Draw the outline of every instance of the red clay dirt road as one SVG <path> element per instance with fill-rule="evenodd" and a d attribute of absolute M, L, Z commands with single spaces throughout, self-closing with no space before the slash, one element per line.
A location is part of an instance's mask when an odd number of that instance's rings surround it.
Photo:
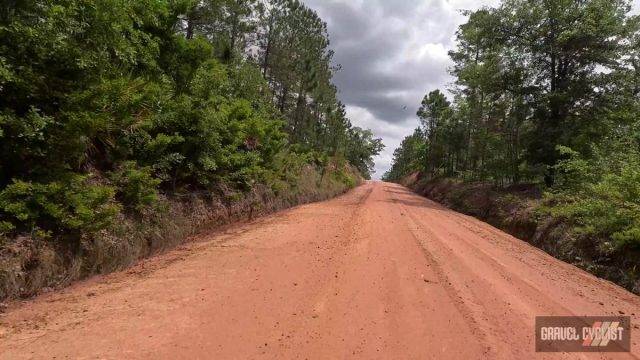
<path fill-rule="evenodd" d="M 637 358 L 640 353 L 640 297 L 555 259 L 534 248 L 479 221 L 444 208 L 397 185 L 372 181 L 332 201 L 302 206 L 206 236 L 175 251 L 144 262 L 127 271 L 95 279 L 16 305 L 0 318 L 0 358 L 113 359 L 417 359 Z M 536 315 L 617 315 L 621 312 L 632 316 L 633 354 L 536 354 L 534 350 L 534 320 Z"/>

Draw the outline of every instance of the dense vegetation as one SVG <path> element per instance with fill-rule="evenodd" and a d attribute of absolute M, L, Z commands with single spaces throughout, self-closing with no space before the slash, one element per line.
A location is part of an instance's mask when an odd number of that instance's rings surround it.
<path fill-rule="evenodd" d="M 640 45 L 639 18 L 630 15 L 630 0 L 552 0 L 542 1 L 504 0 L 499 6 L 467 13 L 469 20 L 457 32 L 457 48 L 449 54 L 455 65 L 451 69 L 455 82 L 450 99 L 437 89 L 425 96 L 418 113 L 421 125 L 395 152 L 393 167 L 384 177 L 390 180 L 397 180 L 418 171 L 428 178 L 448 177 L 471 181 L 490 182 L 499 187 L 526 182 L 536 184 L 546 192 L 545 201 L 539 212 L 572 224 L 570 235 L 576 247 L 582 247 L 594 261 L 626 263 L 625 270 L 640 278 Z"/>
<path fill-rule="evenodd" d="M 231 188 L 244 193 L 261 184 L 277 192 L 293 186 L 292 171 L 306 165 L 338 174 L 348 163 L 368 178 L 372 159 L 383 147 L 370 131 L 351 126 L 332 80 L 334 69 L 325 23 L 313 11 L 294 0 L 29 0 L 1 2 L 0 9 L 0 214 L 0 239 L 8 240 L 24 233 L 39 239 L 61 239 L 74 243 L 110 226 L 119 215 L 141 216 L 158 202 L 158 198 L 189 193 L 214 193 Z M 354 182 L 344 173 L 342 181 Z"/>

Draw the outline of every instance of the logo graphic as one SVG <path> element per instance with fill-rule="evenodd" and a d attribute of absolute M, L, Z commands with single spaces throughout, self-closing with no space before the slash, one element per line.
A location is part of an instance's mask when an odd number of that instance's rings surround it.
<path fill-rule="evenodd" d="M 606 347 L 610 341 L 616 341 L 622 339 L 622 335 L 624 328 L 619 326 L 620 322 L 619 321 L 605 322 L 596 321 L 590 330 L 585 328 L 583 346 Z"/>
<path fill-rule="evenodd" d="M 536 318 L 536 352 L 630 352 L 630 317 L 572 317 L 564 316 L 558 317 L 542 316 Z"/>

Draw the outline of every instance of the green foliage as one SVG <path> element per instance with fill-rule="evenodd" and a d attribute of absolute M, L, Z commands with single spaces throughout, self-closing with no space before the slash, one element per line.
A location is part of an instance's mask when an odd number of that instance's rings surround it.
<path fill-rule="evenodd" d="M 567 155 L 558 151 L 558 146 L 568 147 L 588 156 L 594 144 L 604 140 L 621 125 L 629 125 L 638 121 L 633 115 L 638 111 L 638 18 L 629 14 L 629 0 L 590 0 L 586 1 L 560 0 L 540 1 L 508 0 L 495 7 L 466 13 L 469 17 L 468 22 L 459 27 L 457 34 L 457 48 L 449 54 L 454 63 L 452 74 L 456 78 L 453 102 L 448 101 L 438 90 L 426 95 L 418 114 L 424 138 L 424 154 L 421 169 L 430 176 L 454 176 L 472 180 L 488 180 L 500 185 L 525 181 L 544 182 L 550 187 L 557 179 L 555 166 Z"/>
<path fill-rule="evenodd" d="M 552 190 L 548 196 L 550 204 L 549 210 L 552 215 L 569 219 L 576 224 L 576 230 L 579 236 L 602 241 L 596 245 L 603 250 L 623 252 L 629 250 L 640 251 L 640 180 L 640 153 L 637 149 L 629 148 L 624 152 L 606 152 L 599 150 L 592 161 L 587 161 L 576 152 L 564 147 L 562 153 L 571 154 L 569 158 L 561 161 L 556 167 L 562 179 Z"/>
<path fill-rule="evenodd" d="M 455 79 L 452 102 L 437 90 L 426 95 L 417 114 L 421 121 L 419 130 L 404 140 L 395 155 L 391 170 L 385 177 L 396 181 L 418 170 L 431 179 L 443 176 L 472 181 L 492 182 L 500 186 L 529 182 L 549 191 L 542 212 L 557 222 L 568 225 L 569 240 L 553 245 L 564 258 L 577 254 L 592 265 L 625 270 L 609 277 L 632 288 L 637 281 L 640 255 L 640 145 L 638 113 L 640 109 L 640 17 L 630 15 L 630 0 L 548 0 L 544 1 L 504 0 L 498 6 L 467 13 L 468 22 L 460 26 L 457 33 L 457 48 L 449 54 L 454 64 L 451 72 Z"/>
<path fill-rule="evenodd" d="M 345 184 L 347 188 L 351 188 L 356 186 L 357 184 L 357 179 L 353 176 L 354 175 L 349 173 L 343 168 L 338 168 L 336 171 L 331 174 L 336 181 L 336 182 L 341 184 Z"/>
<path fill-rule="evenodd" d="M 373 155 L 378 155 L 383 150 L 384 146 L 381 140 L 373 138 L 373 133 L 369 130 L 364 130 L 358 127 L 354 127 L 348 131 L 348 141 L 347 159 L 366 179 L 370 179 L 374 164 L 372 158 Z"/>
<path fill-rule="evenodd" d="M 152 176 L 152 169 L 148 167 L 139 168 L 135 161 L 127 161 L 122 164 L 118 170 L 111 173 L 109 177 L 118 190 L 116 196 L 125 207 L 136 212 L 140 213 L 146 208 L 154 204 L 158 199 L 158 192 L 157 188 L 161 181 Z"/>
<path fill-rule="evenodd" d="M 397 181 L 408 175 L 421 170 L 424 163 L 424 157 L 426 154 L 424 136 L 421 129 L 416 129 L 413 134 L 405 138 L 397 149 L 394 150 L 392 167 L 388 172 L 384 174 L 383 179 L 387 181 Z"/>
<path fill-rule="evenodd" d="M 77 236 L 84 233 L 90 234 L 105 228 L 110 225 L 119 211 L 119 206 L 114 200 L 115 191 L 112 187 L 91 183 L 91 179 L 85 176 L 73 176 L 68 179 L 49 183 L 39 183 L 19 181 L 15 181 L 3 189 L 0 193 L 0 203 L 1 219 L 5 230 L 23 231 L 34 232 L 40 230 L 46 233 L 56 232 L 61 230 Z"/>
<path fill-rule="evenodd" d="M 240 193 L 264 184 L 285 188 L 296 182 L 306 166 L 330 166 L 316 159 L 346 159 L 368 176 L 373 164 L 371 159 L 383 146 L 370 132 L 351 126 L 332 82 L 332 58 L 325 24 L 314 11 L 294 0 L 270 0 L 267 5 L 257 0 L 173 1 L 139 0 L 27 0 L 0 4 L 0 195 L 0 234 L 14 235 L 37 231 L 52 235 L 52 239 L 79 238 L 107 227 L 120 210 L 143 215 L 156 203 L 160 193 L 213 192 L 225 187 Z M 353 184 L 353 179 L 345 175 L 343 182 Z"/>
<path fill-rule="evenodd" d="M 577 191 L 586 183 L 594 181 L 593 163 L 581 157 L 579 153 L 565 146 L 558 146 L 557 149 L 559 154 L 562 158 L 555 167 L 557 179 L 556 188 Z"/>

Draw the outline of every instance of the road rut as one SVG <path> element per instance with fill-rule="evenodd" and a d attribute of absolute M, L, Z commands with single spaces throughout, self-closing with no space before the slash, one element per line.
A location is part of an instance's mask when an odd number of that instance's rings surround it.
<path fill-rule="evenodd" d="M 91 359 L 155 359 L 159 358 L 246 359 L 413 359 L 637 358 L 640 353 L 640 298 L 606 281 L 600 280 L 484 223 L 445 208 L 398 185 L 380 182 L 369 182 L 336 199 L 295 208 L 245 224 L 202 236 L 174 251 L 142 262 L 129 270 L 79 283 L 62 291 L 13 305 L 0 319 L 0 359 L 58 358 Z M 534 323 L 536 315 L 620 315 L 632 316 L 632 354 L 543 354 L 534 352 Z"/>

